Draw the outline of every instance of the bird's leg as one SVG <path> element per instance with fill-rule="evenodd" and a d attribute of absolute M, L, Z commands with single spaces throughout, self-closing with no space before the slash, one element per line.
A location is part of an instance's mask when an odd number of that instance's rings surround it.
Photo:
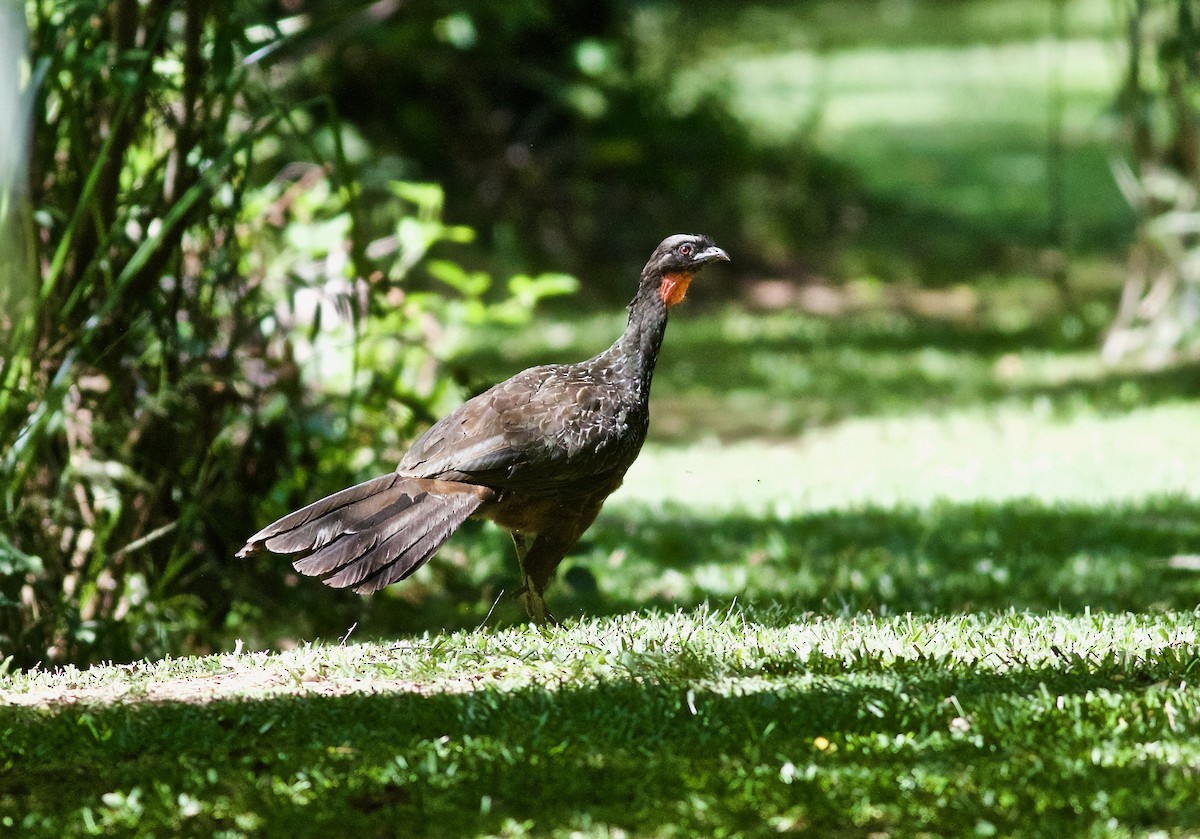
<path fill-rule="evenodd" d="M 539 623 L 550 623 L 558 626 L 558 620 L 547 610 L 543 596 L 544 583 L 540 587 L 531 576 L 526 565 L 526 558 L 534 541 L 534 536 L 514 530 L 511 534 L 516 549 L 518 561 L 522 576 L 523 586 L 518 595 L 530 619 Z"/>
<path fill-rule="evenodd" d="M 536 619 L 532 607 L 533 587 L 525 563 L 526 556 L 534 541 L 534 537 L 526 533 L 514 530 L 511 535 L 516 551 L 518 564 L 522 577 L 522 587 L 517 593 L 530 617 Z"/>
<path fill-rule="evenodd" d="M 516 551 L 518 564 L 521 571 L 524 588 L 528 588 L 529 580 L 525 565 L 525 558 L 535 538 L 524 532 L 514 530 L 510 532 Z"/>
<path fill-rule="evenodd" d="M 536 623 L 548 623 L 555 626 L 559 625 L 558 621 L 547 609 L 542 594 L 531 587 L 527 587 L 521 594 L 522 602 L 531 620 Z"/>

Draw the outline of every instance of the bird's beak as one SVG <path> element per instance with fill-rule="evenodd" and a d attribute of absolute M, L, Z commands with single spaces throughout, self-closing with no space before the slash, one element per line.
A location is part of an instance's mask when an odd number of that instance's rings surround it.
<path fill-rule="evenodd" d="M 724 250 L 716 246 L 713 246 L 706 249 L 695 256 L 693 261 L 698 264 L 706 264 L 713 261 L 730 261 L 730 258 Z"/>

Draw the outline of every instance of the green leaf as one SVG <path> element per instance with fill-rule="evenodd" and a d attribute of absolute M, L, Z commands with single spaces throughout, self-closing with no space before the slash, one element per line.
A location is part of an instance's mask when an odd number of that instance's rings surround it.
<path fill-rule="evenodd" d="M 484 271 L 468 272 L 456 263 L 446 260 L 429 260 L 425 267 L 430 275 L 453 288 L 468 297 L 478 297 L 485 293 L 491 285 L 491 277 Z"/>

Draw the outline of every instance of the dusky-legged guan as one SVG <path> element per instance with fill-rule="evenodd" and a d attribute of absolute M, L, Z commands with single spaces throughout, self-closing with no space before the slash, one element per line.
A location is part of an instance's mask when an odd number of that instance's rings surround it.
<path fill-rule="evenodd" d="M 662 241 L 643 268 L 624 332 L 610 348 L 585 362 L 532 367 L 476 396 L 428 429 L 412 446 L 394 471 L 328 496 L 286 516 L 251 536 L 238 557 L 265 551 L 291 557 L 296 571 L 321 578 L 326 585 L 368 594 L 409 576 L 429 559 L 469 516 L 487 518 L 511 531 L 525 586 L 519 594 L 530 617 L 538 621 L 552 620 L 542 596 L 556 568 L 598 514 L 604 501 L 619 486 L 648 434 L 650 384 L 671 307 L 682 301 L 695 274 L 706 264 L 729 257 L 706 236 L 677 234 Z"/>

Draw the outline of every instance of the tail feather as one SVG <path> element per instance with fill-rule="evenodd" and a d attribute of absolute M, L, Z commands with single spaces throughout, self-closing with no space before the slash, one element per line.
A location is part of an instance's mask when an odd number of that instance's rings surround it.
<path fill-rule="evenodd" d="M 407 495 L 404 488 L 400 486 L 390 488 L 349 504 L 333 512 L 317 518 L 292 531 L 269 538 L 265 544 L 269 551 L 285 554 L 306 550 L 318 550 L 336 539 L 340 534 L 366 528 L 364 522 L 371 521 L 381 513 L 390 513 L 413 503 L 411 497 Z"/>
<path fill-rule="evenodd" d="M 310 576 L 321 576 L 331 573 L 356 560 L 383 541 L 412 524 L 419 504 L 427 497 L 426 493 L 409 494 L 402 495 L 386 507 L 368 518 L 339 527 L 335 537 L 324 544 L 313 547 L 310 552 L 293 563 L 297 571 Z"/>
<path fill-rule="evenodd" d="M 323 583 L 337 588 L 352 587 L 360 594 L 370 593 L 407 576 L 424 564 L 463 522 L 494 494 L 488 488 L 455 482 L 409 478 L 393 474 L 368 481 L 321 500 L 283 518 L 254 535 L 238 555 L 244 556 L 262 549 L 296 557 L 292 566 L 305 575 L 321 577 Z"/>
<path fill-rule="evenodd" d="M 310 576 L 323 576 L 337 572 L 352 564 L 358 564 L 365 555 L 411 528 L 423 533 L 421 517 L 429 512 L 421 509 L 422 505 L 428 498 L 428 494 L 420 493 L 414 496 L 406 496 L 366 521 L 357 524 L 344 531 L 337 540 L 312 554 L 297 560 L 293 564 L 296 570 Z M 326 583 L 335 587 L 346 587 L 327 578 Z"/>
<path fill-rule="evenodd" d="M 403 480 L 398 474 L 391 473 L 351 487 L 317 501 L 274 522 L 250 537 L 246 544 L 238 553 L 239 557 L 246 556 L 265 548 L 270 552 L 285 554 L 314 549 L 328 542 L 331 536 L 321 532 L 324 526 L 336 533 L 338 524 L 352 522 L 357 519 L 352 509 L 355 502 L 370 502 Z M 309 523 L 322 526 L 305 528 Z"/>
<path fill-rule="evenodd" d="M 374 578 L 369 578 L 353 590 L 360 594 L 366 594 L 409 576 L 428 561 L 461 523 L 448 519 L 433 527 L 408 549 L 406 556 L 409 560 L 408 567 L 402 570 L 396 565 L 392 565 Z"/>

